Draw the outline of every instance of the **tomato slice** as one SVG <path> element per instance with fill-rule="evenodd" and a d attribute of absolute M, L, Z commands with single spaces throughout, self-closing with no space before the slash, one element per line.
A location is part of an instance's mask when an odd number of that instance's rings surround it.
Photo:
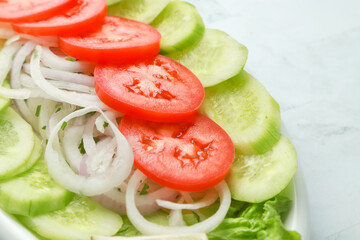
<path fill-rule="evenodd" d="M 183 191 L 201 191 L 212 187 L 224 179 L 230 168 L 234 158 L 234 146 L 230 138 L 223 129 L 210 119 L 205 116 L 198 113 L 191 119 L 185 122 L 179 123 L 162 123 L 150 122 L 134 118 L 129 116 L 125 116 L 120 123 L 119 128 L 132 147 L 134 154 L 134 165 L 147 176 L 151 179 L 167 187 Z"/>
<path fill-rule="evenodd" d="M 21 22 L 36 21 L 48 18 L 62 11 L 75 5 L 77 0 L 24 0 L 0 0 L 0 21 L 9 22 Z"/>
<path fill-rule="evenodd" d="M 165 56 L 158 55 L 155 59 L 144 61 L 140 63 L 120 66 L 110 65 L 97 65 L 94 72 L 95 84 L 95 90 L 99 98 L 107 105 L 115 110 L 125 113 L 125 114 L 152 121 L 167 122 L 177 122 L 185 120 L 193 116 L 199 108 L 204 97 L 204 89 L 198 78 L 189 70 L 177 62 Z"/>
<path fill-rule="evenodd" d="M 54 15 L 50 18 L 41 21 L 24 23 L 19 23 L 13 24 L 14 30 L 18 32 L 32 35 L 47 36 L 57 35 L 58 36 L 73 35 L 78 34 L 81 32 L 87 31 L 97 25 L 101 24 L 107 12 L 106 0 L 77 0 L 77 4 L 74 6 L 59 14 Z"/>
<path fill-rule="evenodd" d="M 156 29 L 147 24 L 132 20 L 113 16 L 105 17 L 104 23 L 91 31 L 83 34 L 69 37 L 61 37 L 59 40 L 59 46 L 64 52 L 73 57 L 94 62 L 109 63 L 125 63 L 133 62 L 147 58 L 152 58 L 156 56 L 160 49 L 160 45 L 161 35 Z"/>

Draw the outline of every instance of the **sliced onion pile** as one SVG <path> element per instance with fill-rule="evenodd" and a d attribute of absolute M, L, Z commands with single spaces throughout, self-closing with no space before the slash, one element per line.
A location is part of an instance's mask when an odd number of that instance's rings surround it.
<path fill-rule="evenodd" d="M 0 68 L 0 83 L 2 84 L 11 68 L 11 89 L 0 87 L 0 95 L 9 98 L 16 99 L 15 103 L 26 120 L 33 124 L 34 121 L 30 115 L 29 107 L 21 100 L 38 97 L 53 100 L 59 102 L 64 102 L 81 107 L 96 106 L 102 109 L 110 109 L 104 104 L 103 104 L 97 96 L 94 89 L 94 79 L 89 74 L 93 71 L 94 65 L 87 62 L 71 60 L 66 60 L 66 57 L 62 57 L 55 54 L 47 47 L 36 46 L 35 42 L 20 40 L 16 38 L 9 39 L 6 45 L 0 52 L 0 61 L 3 63 Z M 30 63 L 26 63 L 29 59 L 31 54 Z"/>
<path fill-rule="evenodd" d="M 53 179 L 61 185 L 73 192 L 87 196 L 92 196 L 102 194 L 109 191 L 123 182 L 129 175 L 131 171 L 133 163 L 133 157 L 132 150 L 125 138 L 118 130 L 116 125 L 112 122 L 102 110 L 96 107 L 89 107 L 73 112 L 61 120 L 54 128 L 49 137 L 45 152 L 45 158 L 47 162 L 49 173 Z M 111 155 L 106 154 L 110 151 L 103 151 L 103 146 L 99 146 L 100 142 L 96 143 L 90 133 L 86 131 L 87 123 L 82 134 L 85 148 L 85 141 L 88 141 L 86 148 L 87 152 L 87 170 L 90 176 L 83 176 L 78 174 L 76 170 L 72 169 L 69 165 L 78 166 L 82 159 L 75 159 L 71 164 L 67 162 L 66 154 L 63 155 L 62 144 L 70 144 L 75 146 L 79 146 L 80 142 L 70 141 L 65 142 L 59 140 L 58 133 L 66 130 L 67 124 L 70 124 L 74 118 L 86 116 L 86 114 L 94 112 L 99 113 L 90 118 L 102 116 L 112 131 L 112 136 L 102 136 L 112 138 L 115 143 L 113 151 Z M 73 140 L 79 140 L 79 137 Z M 102 154 L 94 154 L 100 152 Z"/>
<path fill-rule="evenodd" d="M 160 225 L 150 222 L 143 217 L 139 211 L 136 206 L 135 201 L 137 190 L 141 182 L 145 180 L 146 176 L 138 170 L 133 174 L 130 180 L 127 187 L 126 196 L 126 203 L 127 215 L 135 227 L 142 233 L 146 235 L 155 235 L 174 234 L 197 233 L 205 233 L 209 232 L 214 229 L 223 221 L 230 206 L 231 201 L 231 197 L 229 189 L 226 183 L 223 181 L 213 188 L 217 191 L 220 198 L 220 205 L 218 211 L 214 215 L 207 219 L 203 221 L 190 226 L 164 226 Z M 179 223 L 183 224 L 180 220 Z M 179 209 L 174 211 L 180 211 Z M 175 215 L 179 215 L 177 212 Z"/>

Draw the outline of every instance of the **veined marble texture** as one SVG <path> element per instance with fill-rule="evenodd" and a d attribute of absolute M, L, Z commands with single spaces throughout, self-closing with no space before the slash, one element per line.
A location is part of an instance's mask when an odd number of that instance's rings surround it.
<path fill-rule="evenodd" d="M 338 1 L 332 0 L 203 0 L 189 0 L 197 7 L 203 18 L 207 27 L 220 29 L 226 32 L 248 47 L 249 51 L 249 58 L 245 68 L 263 83 L 272 96 L 278 101 L 281 107 L 282 119 L 293 143 L 297 147 L 299 163 L 304 174 L 309 198 L 311 232 L 310 238 L 316 240 L 324 239 L 329 240 L 349 240 L 360 239 L 360 70 L 360 1 L 354 0 Z"/>

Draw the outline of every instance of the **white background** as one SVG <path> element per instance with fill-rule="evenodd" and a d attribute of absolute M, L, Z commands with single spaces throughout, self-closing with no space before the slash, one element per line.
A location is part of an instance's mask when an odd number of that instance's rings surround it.
<path fill-rule="evenodd" d="M 191 0 L 197 6 L 207 26 L 224 30 L 249 48 L 249 58 L 245 68 L 258 78 L 280 104 L 283 119 L 292 140 L 297 149 L 300 166 L 304 174 L 309 197 L 311 232 L 311 239 L 318 240 L 324 239 L 329 240 L 351 240 L 360 239 L 360 72 L 360 1 L 353 0 L 220 0 Z"/>

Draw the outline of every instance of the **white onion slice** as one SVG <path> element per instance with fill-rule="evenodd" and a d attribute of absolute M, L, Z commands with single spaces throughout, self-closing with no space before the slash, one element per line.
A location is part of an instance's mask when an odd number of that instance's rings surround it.
<path fill-rule="evenodd" d="M 94 64 L 89 62 L 79 61 L 69 61 L 54 54 L 50 49 L 45 47 L 42 54 L 41 59 L 43 64 L 53 69 L 61 70 L 65 71 L 78 73 L 79 72 L 86 73 L 90 73 L 92 72 L 94 68 Z"/>
<path fill-rule="evenodd" d="M 42 52 L 42 47 L 38 45 L 32 55 L 30 64 L 31 72 L 31 76 L 34 81 L 38 87 L 48 94 L 60 101 L 66 102 L 72 104 L 83 107 L 94 106 L 98 107 L 102 109 L 109 109 L 106 105 L 102 103 L 96 95 L 87 94 L 83 93 L 71 92 L 65 90 L 61 90 L 55 87 L 47 81 L 46 81 L 41 72 L 40 67 L 40 60 Z"/>
<path fill-rule="evenodd" d="M 186 226 L 186 224 L 183 218 L 182 212 L 181 209 L 175 209 L 170 212 L 168 222 L 169 226 Z M 184 200 L 183 198 L 179 198 L 181 199 L 176 203 L 181 205 Z"/>
<path fill-rule="evenodd" d="M 146 215 L 154 213 L 160 209 L 156 203 L 156 199 L 161 199 L 170 201 L 174 201 L 179 194 L 178 191 L 163 187 L 145 195 L 137 195 L 136 200 L 136 205 L 141 214 Z M 125 191 L 121 192 L 116 188 L 108 192 L 98 196 L 92 197 L 103 206 L 108 209 L 116 212 L 123 215 L 126 214 L 125 195 Z"/>
<path fill-rule="evenodd" d="M 78 147 L 81 142 L 82 137 L 84 129 L 84 126 L 70 126 L 72 127 L 67 127 L 64 132 L 63 142 L 63 146 L 65 154 L 67 161 L 72 169 L 74 171 L 78 173 L 79 171 L 81 162 L 83 157 L 80 152 L 78 148 Z"/>
<path fill-rule="evenodd" d="M 66 116 L 76 110 L 76 106 L 70 104 L 64 103 L 59 105 L 58 102 L 53 110 L 51 115 L 48 119 L 47 127 L 46 128 L 46 133 L 48 137 L 58 122 Z"/>
<path fill-rule="evenodd" d="M 93 88 L 94 84 L 94 77 L 86 75 L 87 74 L 74 73 L 60 70 L 52 69 L 44 67 L 40 67 L 42 73 L 45 78 L 54 80 L 70 82 L 88 86 Z M 30 74 L 30 65 L 28 64 L 23 64 L 23 69 L 26 73 Z"/>
<path fill-rule="evenodd" d="M 157 204 L 161 207 L 173 210 L 184 210 L 182 209 L 194 210 L 202 208 L 209 206 L 215 202 L 217 200 L 218 196 L 215 192 L 211 191 L 212 192 L 208 192 L 204 197 L 204 198 L 195 203 L 188 203 L 184 204 L 176 203 L 168 201 L 162 200 L 156 200 Z"/>
<path fill-rule="evenodd" d="M 137 170 L 131 178 L 129 182 L 127 187 L 126 198 L 126 202 L 127 214 L 130 220 L 135 227 L 142 233 L 146 235 L 154 235 L 173 234 L 196 233 L 205 233 L 209 232 L 214 229 L 223 221 L 230 206 L 231 201 L 231 197 L 229 189 L 225 181 L 223 181 L 213 188 L 218 192 L 220 199 L 220 205 L 218 211 L 214 215 L 207 219 L 199 223 L 197 223 L 191 226 L 177 226 L 171 227 L 158 225 L 154 223 L 147 221 L 140 213 L 136 207 L 135 202 L 135 195 L 140 182 L 146 179 L 146 176 L 138 170 Z"/>
<path fill-rule="evenodd" d="M 12 64 L 12 60 L 16 52 L 20 49 L 21 45 L 19 42 L 16 42 L 10 45 L 6 45 L 1 49 L 0 54 L 0 86 L 2 86 L 3 82 L 7 76 L 9 71 L 10 71 Z"/>
<path fill-rule="evenodd" d="M 95 149 L 96 151 L 96 144 L 94 140 L 93 129 L 94 131 L 94 126 L 96 119 L 99 115 L 100 114 L 95 114 L 89 119 L 88 119 L 86 124 L 85 125 L 83 136 L 84 150 L 85 148 L 86 153 L 91 154 Z"/>
<path fill-rule="evenodd" d="M 131 171 L 133 163 L 133 154 L 130 146 L 123 135 L 121 134 L 116 125 L 113 124 L 103 112 L 102 110 L 96 107 L 89 107 L 73 112 L 60 121 L 55 127 L 49 137 L 48 143 L 45 152 L 45 157 L 51 177 L 58 183 L 73 192 L 87 196 L 92 196 L 101 194 L 106 192 L 121 184 L 129 175 Z M 69 167 L 60 148 L 58 133 L 65 122 L 68 122 L 74 118 L 82 116 L 91 112 L 98 112 L 103 115 L 105 119 L 109 122 L 109 127 L 113 130 L 115 139 L 117 144 L 116 153 L 109 169 L 104 173 L 94 176 L 86 177 L 78 175 Z"/>

